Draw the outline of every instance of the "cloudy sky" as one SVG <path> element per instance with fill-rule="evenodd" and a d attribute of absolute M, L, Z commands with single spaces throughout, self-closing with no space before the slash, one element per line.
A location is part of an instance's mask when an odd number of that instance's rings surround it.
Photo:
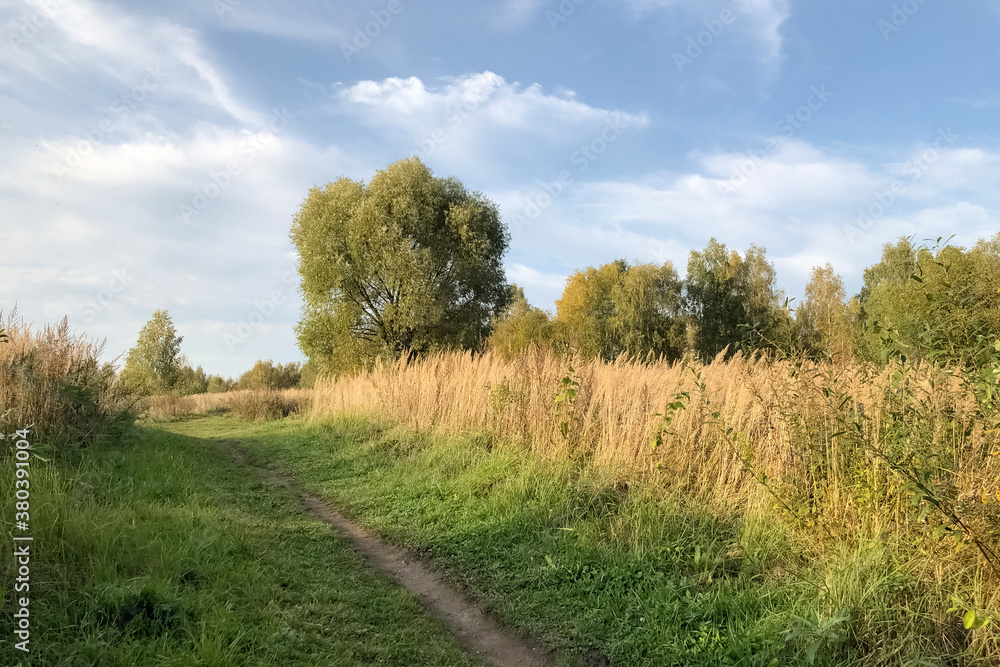
<path fill-rule="evenodd" d="M 949 237 L 964 245 L 998 232 L 1000 157 L 996 119 L 1000 104 L 1000 10 L 995 3 L 933 0 L 847 0 L 823 3 L 783 0 L 508 0 L 494 3 L 396 0 L 362 2 L 233 0 L 116 3 L 87 0 L 0 1 L 0 308 L 39 324 L 68 317 L 73 328 L 107 339 L 108 358 L 124 353 L 155 309 L 169 309 L 191 361 L 214 373 L 236 375 L 258 359 L 301 360 L 292 329 L 301 307 L 288 226 L 310 187 L 344 176 L 365 180 L 393 161 L 418 154 L 438 176 L 454 176 L 496 201 L 513 234 L 506 268 L 535 304 L 550 310 L 573 269 L 614 260 L 671 261 L 683 272 L 689 252 L 713 236 L 740 252 L 753 242 L 766 247 L 782 288 L 799 298 L 812 266 L 830 262 L 856 292 L 863 268 L 878 260 L 882 244 L 902 236 Z"/>

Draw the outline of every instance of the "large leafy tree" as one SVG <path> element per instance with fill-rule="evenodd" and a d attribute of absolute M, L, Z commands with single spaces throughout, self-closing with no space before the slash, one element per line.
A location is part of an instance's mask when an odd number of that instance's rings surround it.
<path fill-rule="evenodd" d="M 560 335 L 567 345 L 585 355 L 613 359 L 623 353 L 633 357 L 655 356 L 676 359 L 683 353 L 684 337 L 681 282 L 671 263 L 630 265 L 622 259 L 605 265 L 576 272 L 568 278 L 564 292 L 557 304 L 557 323 Z"/>
<path fill-rule="evenodd" d="M 854 312 L 856 302 L 848 302 L 842 278 L 829 263 L 822 267 L 814 267 L 805 291 L 805 299 L 795 314 L 799 330 L 801 345 L 805 353 L 811 356 L 819 356 L 830 355 L 836 358 L 845 359 L 853 355 L 854 324 L 856 319 Z"/>
<path fill-rule="evenodd" d="M 284 364 L 277 364 L 270 360 L 258 360 L 250 370 L 242 374 L 237 383 L 237 388 L 254 390 L 267 389 L 289 389 L 298 385 L 301 377 L 302 365 L 294 361 Z"/>
<path fill-rule="evenodd" d="M 743 256 L 712 238 L 703 251 L 692 251 L 689 258 L 685 287 L 687 308 L 691 316 L 695 351 L 702 359 L 711 359 L 725 349 L 731 354 L 738 350 L 748 352 L 760 349 L 788 349 L 795 337 L 787 307 L 782 305 L 783 295 L 775 286 L 775 272 L 772 264 L 767 261 L 765 249 L 752 244 Z"/>
<path fill-rule="evenodd" d="M 157 310 L 140 331 L 136 346 L 129 350 L 122 373 L 122 378 L 139 391 L 146 394 L 162 393 L 172 390 L 177 382 L 181 366 L 179 354 L 182 338 L 178 335 L 167 310 Z"/>
<path fill-rule="evenodd" d="M 344 178 L 311 191 L 294 218 L 290 236 L 299 254 L 299 269 L 305 306 L 297 331 L 300 348 L 330 370 L 352 367 L 383 355 L 419 354 L 442 348 L 473 348 L 488 334 L 490 320 L 502 312 L 509 294 L 501 262 L 510 238 L 495 205 L 480 194 L 467 191 L 459 180 L 436 178 L 418 158 L 401 160 L 378 172 L 368 184 Z"/>
<path fill-rule="evenodd" d="M 555 341 L 555 327 L 548 313 L 529 304 L 522 288 L 515 284 L 511 286 L 509 302 L 502 315 L 494 324 L 489 340 L 490 349 L 507 358 L 513 357 L 533 345 L 540 347 L 552 347 Z"/>

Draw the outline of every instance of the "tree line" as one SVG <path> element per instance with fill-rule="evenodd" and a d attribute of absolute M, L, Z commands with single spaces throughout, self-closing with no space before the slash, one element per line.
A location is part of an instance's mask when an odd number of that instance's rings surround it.
<path fill-rule="evenodd" d="M 862 292 L 848 299 L 842 279 L 829 264 L 813 269 L 802 303 L 796 304 L 777 287 L 775 271 L 763 247 L 752 245 L 742 254 L 712 238 L 704 249 L 691 251 L 683 279 L 672 264 L 629 263 L 621 259 L 572 273 L 552 315 L 528 303 L 521 287 L 507 284 L 501 265 L 510 240 L 496 206 L 479 193 L 466 191 L 459 180 L 435 178 L 420 160 L 412 157 L 380 170 L 368 184 L 344 178 L 311 191 L 293 220 L 290 236 L 298 251 L 305 309 L 296 331 L 301 349 L 323 372 L 338 372 L 402 354 L 418 356 L 441 349 L 492 350 L 511 356 L 533 345 L 610 360 L 618 357 L 678 359 L 688 354 L 705 361 L 724 355 L 766 353 L 879 361 L 895 355 L 924 357 L 946 363 L 973 363 L 991 353 L 1000 328 L 1000 234 L 967 250 L 939 241 L 923 246 L 905 238 L 885 246 L 881 261 L 865 270 Z"/>
<path fill-rule="evenodd" d="M 752 246 L 741 255 L 712 238 L 705 249 L 691 252 L 683 281 L 671 264 L 629 264 L 622 260 L 576 272 L 568 279 L 553 316 L 528 304 L 521 289 L 513 287 L 511 303 L 495 324 L 488 343 L 491 348 L 509 356 L 535 345 L 611 360 L 623 354 L 635 358 L 652 357 L 676 360 L 688 353 L 706 362 L 721 354 L 764 352 L 813 358 L 853 358 L 867 362 L 884 362 L 894 356 L 907 356 L 951 364 L 979 364 L 991 356 L 1000 337 L 1000 234 L 966 249 L 946 244 L 918 245 L 909 237 L 884 246 L 881 261 L 865 270 L 861 293 L 848 298 L 842 278 L 830 264 L 813 268 L 803 301 L 795 307 L 776 285 L 774 269 L 763 248 Z"/>
<path fill-rule="evenodd" d="M 238 390 L 285 389 L 297 387 L 311 387 L 316 379 L 316 368 L 314 364 L 294 362 L 282 364 L 267 360 L 258 360 L 253 367 L 235 379 L 206 374 L 201 366 L 192 367 L 186 356 L 179 352 L 183 337 L 179 336 L 167 310 L 157 310 L 140 331 L 136 346 L 130 349 L 120 375 L 124 382 L 142 395 L 174 393 L 181 396 L 204 393 L 218 393 Z"/>
<path fill-rule="evenodd" d="M 294 217 L 289 235 L 298 253 L 303 312 L 295 333 L 308 362 L 283 364 L 261 360 L 235 381 L 192 367 L 179 351 L 181 342 L 166 311 L 157 311 L 141 332 L 121 374 L 144 393 L 202 393 L 248 388 L 311 386 L 318 374 L 348 372 L 381 358 L 418 357 L 440 350 L 492 350 L 511 357 L 533 346 L 609 360 L 621 357 L 674 360 L 689 356 L 707 362 L 721 355 L 761 353 L 882 363 L 897 357 L 924 358 L 942 364 L 979 365 L 991 360 L 1000 347 L 1000 234 L 966 249 L 939 240 L 919 245 L 910 237 L 885 246 L 881 260 L 864 271 L 862 291 L 848 298 L 843 281 L 830 264 L 813 269 L 801 303 L 796 304 L 777 287 L 775 271 L 763 247 L 752 245 L 741 254 L 715 239 L 690 254 L 683 279 L 672 263 L 630 263 L 622 259 L 573 272 L 552 314 L 529 304 L 521 287 L 507 283 L 502 261 L 511 240 L 496 205 L 478 192 L 469 192 L 456 178 L 438 178 L 416 157 L 392 163 L 367 183 L 344 178 L 311 190 Z"/>

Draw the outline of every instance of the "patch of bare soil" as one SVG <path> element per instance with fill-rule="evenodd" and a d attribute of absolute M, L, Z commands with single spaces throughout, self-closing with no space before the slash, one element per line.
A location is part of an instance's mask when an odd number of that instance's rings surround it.
<path fill-rule="evenodd" d="M 238 464 L 253 469 L 268 482 L 282 487 L 299 500 L 307 513 L 323 521 L 352 542 L 356 550 L 378 571 L 390 577 L 415 594 L 428 611 L 443 622 L 466 648 L 487 664 L 502 666 L 544 667 L 551 664 L 551 651 L 509 629 L 503 627 L 418 558 L 399 548 L 384 542 L 338 512 L 322 500 L 297 488 L 290 477 L 274 471 L 249 465 L 237 441 L 218 441 L 226 447 Z"/>

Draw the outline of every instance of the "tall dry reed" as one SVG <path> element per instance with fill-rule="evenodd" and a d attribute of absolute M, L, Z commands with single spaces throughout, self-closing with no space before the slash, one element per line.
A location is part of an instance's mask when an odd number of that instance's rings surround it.
<path fill-rule="evenodd" d="M 1000 539 L 1000 439 L 987 420 L 989 411 L 957 373 L 920 364 L 878 369 L 854 363 L 826 364 L 737 357 L 705 364 L 568 359 L 534 349 L 510 361 L 492 354 L 443 353 L 421 360 L 376 365 L 372 370 L 317 382 L 311 416 L 317 418 L 348 411 L 374 412 L 416 429 L 437 429 L 449 432 L 488 431 L 499 446 L 522 447 L 544 457 L 571 457 L 630 476 L 638 475 L 704 504 L 747 512 L 783 512 L 800 524 L 837 538 L 854 533 L 907 532 L 921 534 L 958 520 L 987 547 Z M 928 517 L 910 509 L 940 502 L 953 516 Z M 930 495 L 925 499 L 913 480 L 925 484 Z"/>
<path fill-rule="evenodd" d="M 0 343 L 0 433 L 26 427 L 31 428 L 35 445 L 83 446 L 98 440 L 120 436 L 133 425 L 138 397 L 118 380 L 112 365 L 100 362 L 104 343 L 71 333 L 66 318 L 59 325 L 33 329 L 12 311 L 3 325 L 9 340 Z"/>
<path fill-rule="evenodd" d="M 149 417 L 156 419 L 175 419 L 190 416 L 227 412 L 233 412 L 242 418 L 252 421 L 280 418 L 301 411 L 309 406 L 313 390 L 293 388 L 282 390 L 239 390 L 228 392 L 210 393 L 182 396 L 167 394 L 149 397 L 145 403 L 144 413 Z"/>

